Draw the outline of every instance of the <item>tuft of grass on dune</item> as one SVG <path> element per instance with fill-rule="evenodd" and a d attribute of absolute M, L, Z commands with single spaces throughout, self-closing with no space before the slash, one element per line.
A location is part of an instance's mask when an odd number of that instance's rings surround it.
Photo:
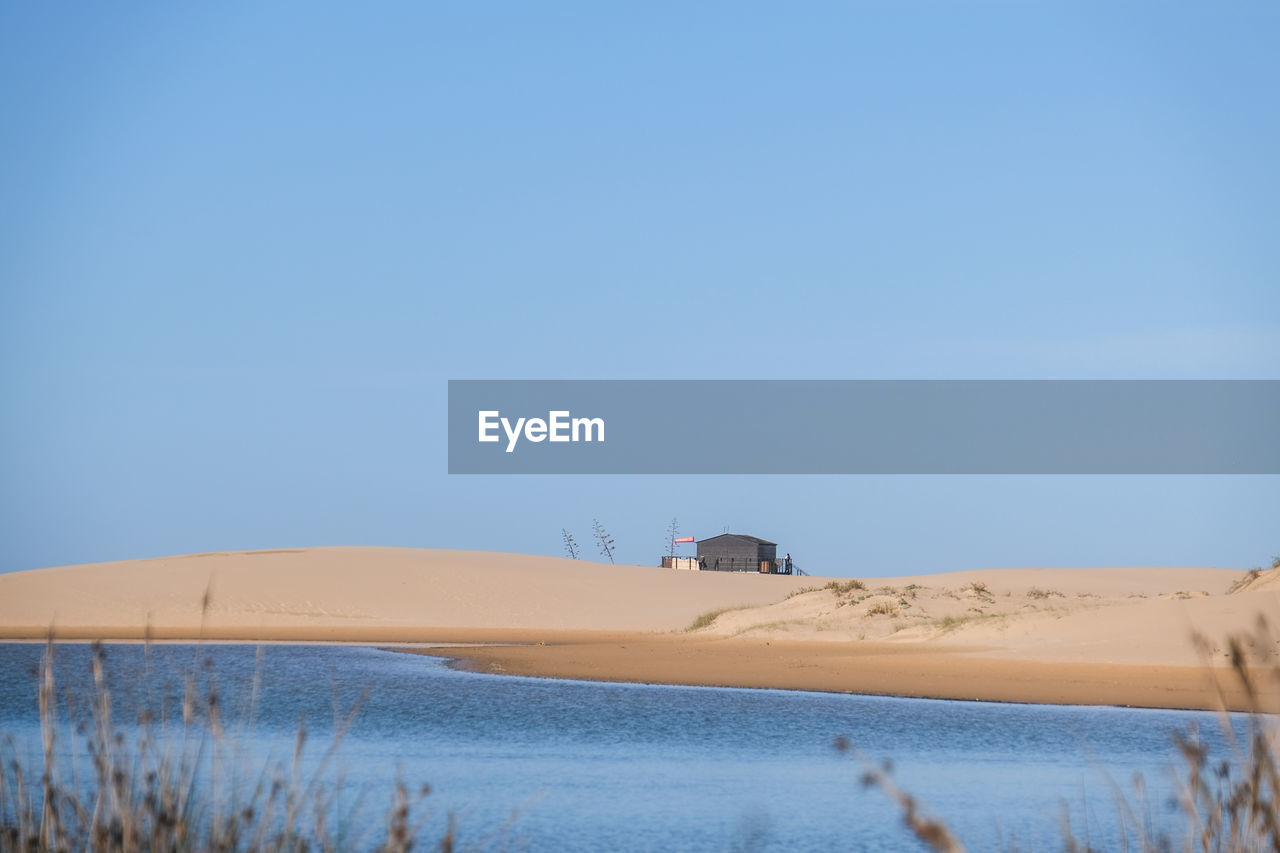
<path fill-rule="evenodd" d="M 948 615 L 934 620 L 929 624 L 937 630 L 940 635 L 952 632 L 965 626 L 998 620 L 1004 620 L 1008 618 L 1008 614 L 979 612 L 971 610 L 972 611 L 957 615 Z"/>
<path fill-rule="evenodd" d="M 1231 584 L 1227 591 L 1227 595 L 1247 590 L 1264 574 L 1264 569 L 1259 566 L 1249 570 L 1240 578 Z M 1276 556 L 1272 561 L 1270 568 L 1272 570 L 1280 569 L 1280 556 Z"/>
<path fill-rule="evenodd" d="M 899 615 L 899 610 L 892 602 L 885 600 L 879 600 L 871 604 L 865 611 L 866 615 L 871 616 L 884 615 L 891 616 L 895 616 Z"/>
<path fill-rule="evenodd" d="M 752 605 L 738 605 L 727 607 L 719 608 L 707 611 L 699 615 L 687 626 L 683 630 L 684 633 L 690 633 L 708 627 L 714 623 L 718 617 L 726 613 L 742 610 L 749 609 Z"/>
<path fill-rule="evenodd" d="M 831 590 L 838 596 L 845 596 L 850 594 L 855 591 L 868 589 L 866 584 L 860 580 L 856 579 L 850 579 L 846 581 L 830 581 L 822 588 Z"/>

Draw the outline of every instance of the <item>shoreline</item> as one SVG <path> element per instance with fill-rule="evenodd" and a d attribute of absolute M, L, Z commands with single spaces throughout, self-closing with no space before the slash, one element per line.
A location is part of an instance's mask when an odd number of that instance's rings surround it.
<path fill-rule="evenodd" d="M 155 643 L 159 644 L 364 646 L 444 659 L 457 670 L 486 674 L 563 679 L 587 682 L 788 690 L 910 698 L 1073 706 L 1107 706 L 1174 710 L 1249 711 L 1252 706 L 1228 667 L 1025 660 L 991 656 L 992 648 L 873 642 L 848 644 L 771 638 L 719 638 L 679 633 L 465 629 L 425 629 L 418 631 L 380 629 L 361 639 L 304 636 L 308 631 L 269 632 L 247 637 L 241 632 L 211 631 L 202 637 L 180 636 L 175 632 L 120 632 L 124 637 L 71 631 L 53 638 L 55 643 Z M 1261 694 L 1268 712 L 1280 712 L 1280 690 L 1273 688 Z M 30 636 L 0 636 L 0 642 L 38 644 L 49 639 Z"/>
<path fill-rule="evenodd" d="M 389 650 L 447 659 L 457 668 L 470 672 L 602 682 L 790 690 L 916 698 L 1054 705 L 1137 707 L 1168 710 L 1249 711 L 1251 702 L 1228 668 L 1030 661 L 982 656 L 982 651 L 868 644 L 853 648 L 799 641 L 686 638 L 676 635 L 611 635 L 518 645 L 502 644 L 440 648 L 393 648 Z M 1280 710 L 1280 696 L 1273 690 L 1264 695 L 1268 711 Z"/>
<path fill-rule="evenodd" d="M 671 633 L 457 629 L 433 629 L 418 631 L 394 631 L 395 637 L 348 639 L 301 636 L 302 630 L 287 639 L 277 636 L 175 636 L 104 636 L 55 636 L 56 643 L 132 643 L 236 645 L 352 645 L 439 658 L 462 671 L 589 682 L 786 690 L 909 698 L 1072 706 L 1106 706 L 1171 710 L 1248 711 L 1251 704 L 1227 667 L 1040 661 L 989 656 L 990 648 L 866 642 L 851 644 L 778 639 L 723 638 Z M 1280 712 L 1280 690 L 1273 688 L 1263 694 L 1266 710 Z M 44 643 L 47 637 L 0 637 L 0 642 Z"/>

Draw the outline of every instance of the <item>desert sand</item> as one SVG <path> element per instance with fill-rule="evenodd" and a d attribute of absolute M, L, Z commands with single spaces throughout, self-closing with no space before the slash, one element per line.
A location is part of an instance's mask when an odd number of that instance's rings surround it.
<path fill-rule="evenodd" d="M 62 567 L 0 575 L 0 639 L 116 639 L 475 644 L 427 650 L 479 671 L 592 679 L 798 689 L 1009 701 L 1212 708 L 1221 706 L 1220 684 L 1231 708 L 1249 704 L 1229 674 L 1226 638 L 1254 630 L 1261 616 L 1280 627 L 1280 569 L 1253 576 L 1217 568 L 998 569 L 894 578 L 824 578 L 700 572 L 486 552 L 384 548 L 300 548 L 206 554 Z M 1266 638 L 1251 647 L 1260 658 L 1275 657 L 1280 641 Z M 1280 687 L 1269 681 L 1263 685 L 1267 707 L 1280 707 Z"/>

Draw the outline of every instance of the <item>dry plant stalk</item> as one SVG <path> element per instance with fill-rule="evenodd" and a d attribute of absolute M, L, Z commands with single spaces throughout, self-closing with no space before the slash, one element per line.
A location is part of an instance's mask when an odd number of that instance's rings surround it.
<path fill-rule="evenodd" d="M 904 822 L 918 838 L 940 853 L 964 853 L 965 848 L 942 821 L 922 814 L 918 801 L 896 785 L 892 778 L 892 766 L 887 763 L 881 766 L 876 765 L 855 750 L 848 738 L 840 737 L 834 742 L 838 751 L 852 754 L 862 763 L 864 770 L 861 780 L 863 787 L 877 787 L 897 804 L 901 810 Z"/>
<path fill-rule="evenodd" d="M 217 683 L 208 672 L 203 689 L 191 673 L 184 680 L 181 713 L 182 730 L 176 738 L 165 730 L 165 712 L 141 708 L 133 739 L 128 741 L 114 720 L 101 643 L 93 645 L 92 690 L 88 718 L 64 749 L 59 746 L 60 720 L 54 669 L 55 643 L 50 636 L 40 667 L 38 695 L 42 752 L 35 767 L 25 765 L 14 737 L 0 735 L 0 851 L 135 853 L 200 851 L 204 853 L 369 850 L 403 853 L 426 842 L 425 827 L 430 814 L 413 814 L 430 791 L 425 785 L 415 794 L 397 781 L 380 843 L 355 832 L 349 815 L 331 823 L 338 810 L 338 784 L 330 771 L 339 745 L 355 719 L 360 703 L 336 719 L 334 736 L 312 771 L 303 770 L 307 731 L 300 725 L 289 765 L 236 766 L 231 759 L 239 746 L 224 726 Z M 431 846 L 453 850 L 457 835 L 451 814 L 444 832 Z M 74 770 L 76 757 L 87 754 L 92 772 L 83 781 Z M 255 704 L 259 676 L 255 673 L 250 693 L 250 708 Z M 255 780 L 245 790 L 244 779 Z"/>
<path fill-rule="evenodd" d="M 1263 853 L 1280 853 L 1280 735 L 1274 708 L 1265 707 L 1263 683 L 1280 684 L 1280 662 L 1277 658 L 1277 643 L 1265 618 L 1260 617 L 1253 632 L 1230 637 L 1227 644 L 1231 677 L 1238 682 L 1249 702 L 1242 735 L 1227 712 L 1227 695 L 1212 668 L 1208 669 L 1220 699 L 1220 721 L 1229 754 L 1214 758 L 1195 730 L 1173 733 L 1173 744 L 1182 761 L 1176 805 L 1184 820 L 1179 836 L 1153 830 L 1142 818 L 1144 786 L 1140 775 L 1135 778 L 1135 802 L 1113 783 L 1120 822 L 1117 836 L 1100 848 L 1075 836 L 1068 812 L 1061 828 L 1063 847 L 1069 853 L 1100 853 L 1117 849 L 1141 853 Z M 890 765 L 876 766 L 855 750 L 846 738 L 838 738 L 835 746 L 842 752 L 854 755 L 865 769 L 861 779 L 864 786 L 878 788 L 897 804 L 907 825 L 917 837 L 939 853 L 956 853 L 965 849 L 943 821 L 922 816 L 917 800 L 894 783 Z M 1201 637 L 1195 637 L 1207 659 L 1211 645 Z"/>

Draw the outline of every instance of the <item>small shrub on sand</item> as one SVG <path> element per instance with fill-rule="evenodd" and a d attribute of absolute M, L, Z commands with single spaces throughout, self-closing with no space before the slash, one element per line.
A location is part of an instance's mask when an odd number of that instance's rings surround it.
<path fill-rule="evenodd" d="M 1054 596 L 1064 598 L 1064 594 L 1060 592 L 1052 590 L 1045 590 L 1033 587 L 1026 594 L 1027 598 L 1042 600 L 1047 599 Z"/>
<path fill-rule="evenodd" d="M 1244 576 L 1238 579 L 1228 588 L 1227 593 L 1230 594 L 1237 592 L 1246 588 L 1261 575 L 1262 571 L 1261 567 L 1255 567 L 1246 572 Z"/>
<path fill-rule="evenodd" d="M 986 622 L 1002 618 L 999 614 L 988 614 L 979 608 L 970 608 L 965 613 L 957 615 L 948 615 L 934 620 L 929 624 L 941 633 L 947 633 L 958 629 L 966 625 Z"/>
<path fill-rule="evenodd" d="M 833 591 L 838 595 L 846 595 L 856 590 L 867 590 L 866 584 L 861 581 L 854 578 L 844 582 L 835 581 L 831 581 L 826 584 L 824 588 Z"/>
<path fill-rule="evenodd" d="M 986 583 L 976 581 L 962 587 L 962 591 L 969 591 L 979 596 L 990 596 L 991 594 L 989 589 Z"/>
<path fill-rule="evenodd" d="M 884 615 L 896 617 L 899 613 L 898 608 L 889 601 L 881 600 L 872 603 L 866 610 L 866 615 L 871 616 Z"/>
<path fill-rule="evenodd" d="M 693 632 L 709 626 L 714 623 L 717 618 L 725 613 L 739 610 L 746 609 L 747 605 L 739 605 L 739 606 L 719 608 L 707 611 L 696 617 L 684 630 L 684 632 Z"/>

